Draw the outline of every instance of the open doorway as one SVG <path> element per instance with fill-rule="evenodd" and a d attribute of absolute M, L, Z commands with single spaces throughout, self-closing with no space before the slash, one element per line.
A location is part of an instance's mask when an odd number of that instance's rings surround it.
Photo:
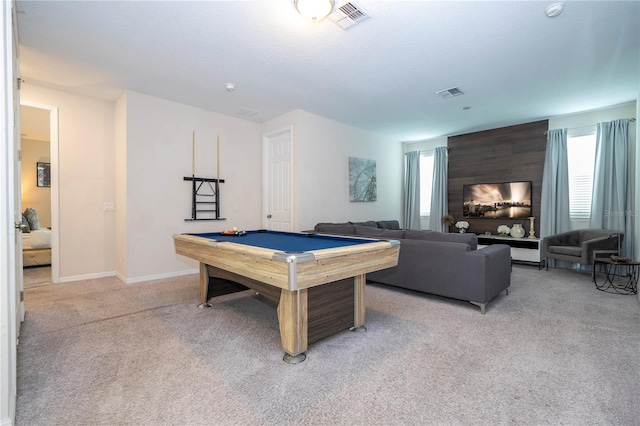
<path fill-rule="evenodd" d="M 29 227 L 30 232 L 22 232 L 24 289 L 59 281 L 59 266 L 57 262 L 58 241 L 57 210 L 57 167 L 57 109 L 33 104 L 21 103 L 20 110 L 21 163 L 21 193 L 23 220 Z"/>

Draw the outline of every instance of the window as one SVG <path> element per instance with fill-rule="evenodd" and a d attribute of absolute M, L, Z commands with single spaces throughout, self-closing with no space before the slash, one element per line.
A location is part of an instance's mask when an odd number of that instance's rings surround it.
<path fill-rule="evenodd" d="M 420 158 L 420 216 L 430 216 L 430 211 L 432 194 L 434 161 L 433 152 L 426 153 L 423 153 Z"/>
<path fill-rule="evenodd" d="M 596 134 L 592 134 L 577 136 L 568 136 L 567 141 L 568 169 L 569 181 L 570 209 L 570 216 L 571 220 L 588 220 L 590 216 L 596 146 Z"/>

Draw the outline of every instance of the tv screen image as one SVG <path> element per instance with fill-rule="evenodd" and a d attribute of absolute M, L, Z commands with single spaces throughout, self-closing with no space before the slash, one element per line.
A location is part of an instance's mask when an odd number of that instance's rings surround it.
<path fill-rule="evenodd" d="M 467 184 L 463 186 L 463 216 L 469 218 L 507 218 L 511 219 L 526 218 L 532 216 L 532 184 L 529 180 L 519 182 L 492 183 L 472 184 Z"/>

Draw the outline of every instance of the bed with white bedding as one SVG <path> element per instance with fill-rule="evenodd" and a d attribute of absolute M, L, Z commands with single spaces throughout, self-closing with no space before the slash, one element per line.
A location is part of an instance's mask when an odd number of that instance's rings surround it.
<path fill-rule="evenodd" d="M 51 265 L 51 230 L 47 229 L 39 229 L 26 233 L 22 233 L 23 261 L 23 267 Z"/>

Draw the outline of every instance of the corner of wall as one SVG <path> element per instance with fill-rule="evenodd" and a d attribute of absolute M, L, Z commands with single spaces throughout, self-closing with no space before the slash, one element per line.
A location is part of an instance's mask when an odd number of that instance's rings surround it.
<path fill-rule="evenodd" d="M 640 86 L 636 100 L 636 112 L 635 116 L 636 120 L 635 125 L 636 130 L 635 137 L 635 177 L 634 182 L 637 184 L 640 171 L 640 126 L 638 121 L 640 118 Z M 634 216 L 635 214 L 634 231 L 634 245 L 637 249 L 636 256 L 636 261 L 640 261 L 640 206 L 639 208 L 640 198 L 637 194 L 638 189 L 637 186 L 633 192 L 636 196 L 636 200 L 634 200 L 635 205 Z"/>
<path fill-rule="evenodd" d="M 116 275 L 125 282 L 128 273 L 127 262 L 127 151 L 127 92 L 116 101 L 114 118 L 115 136 L 115 195 L 116 217 Z"/>

